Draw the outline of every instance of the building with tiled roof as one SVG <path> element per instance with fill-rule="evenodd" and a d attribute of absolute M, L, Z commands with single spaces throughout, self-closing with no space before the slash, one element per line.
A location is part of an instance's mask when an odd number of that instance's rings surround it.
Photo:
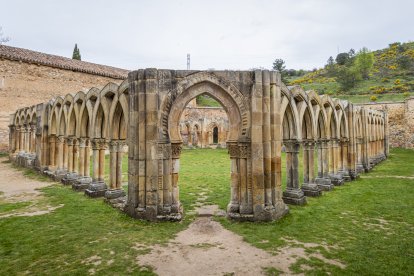
<path fill-rule="evenodd" d="M 0 45 L 0 58 L 5 59 L 18 61 L 57 68 L 61 69 L 68 70 L 96 75 L 118 79 L 126 79 L 128 74 L 128 70 L 113 67 L 109 66 L 96 64 L 92 63 L 49 54 L 39 52 L 21 48 L 3 45 Z"/>
<path fill-rule="evenodd" d="M 32 105 L 49 100 L 51 98 L 68 94 L 74 94 L 80 91 L 87 91 L 93 87 L 101 88 L 110 82 L 120 84 L 123 80 L 127 78 L 128 70 L 76 60 L 68 58 L 10 46 L 0 45 L 0 152 L 7 150 L 8 138 L 8 120 L 10 113 L 19 108 Z"/>

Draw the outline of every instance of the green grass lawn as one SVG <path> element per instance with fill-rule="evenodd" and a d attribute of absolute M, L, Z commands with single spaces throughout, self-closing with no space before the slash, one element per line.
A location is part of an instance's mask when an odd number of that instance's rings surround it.
<path fill-rule="evenodd" d="M 329 251 L 322 247 L 306 248 L 307 253 L 319 250 L 326 258 L 341 260 L 347 266 L 344 270 L 336 266 L 324 263 L 315 258 L 301 259 L 290 268 L 296 272 L 302 272 L 300 265 L 306 264 L 311 269 L 304 274 L 391 275 L 407 275 L 414 270 L 414 211 L 414 180 L 398 176 L 414 176 L 414 152 L 410 150 L 393 149 L 390 158 L 356 181 L 348 183 L 318 198 L 309 198 L 307 207 L 290 206 L 290 214 L 278 221 L 270 223 L 235 223 L 222 218 L 217 218 L 226 228 L 240 235 L 248 242 L 273 254 L 289 243 L 285 239 L 331 246 Z M 83 275 L 93 271 L 98 275 L 107 274 L 151 274 L 150 269 L 137 266 L 136 257 L 149 251 L 142 244 L 147 245 L 165 242 L 187 226 L 195 217 L 187 214 L 181 223 L 150 223 L 132 219 L 103 203 L 102 199 L 89 199 L 67 187 L 58 184 L 43 189 L 46 202 L 51 205 L 65 204 L 50 214 L 31 217 L 13 217 L 0 219 L 0 275 L 35 274 Z M 224 210 L 230 199 L 230 162 L 226 150 L 195 149 L 183 150 L 179 183 L 180 187 L 180 197 L 186 212 L 191 210 L 202 192 L 208 196 L 204 203 L 217 204 Z M 1 212 L 20 207 L 0 204 Z M 30 178 L 35 176 L 25 172 Z M 275 269 L 268 268 L 269 273 Z"/>

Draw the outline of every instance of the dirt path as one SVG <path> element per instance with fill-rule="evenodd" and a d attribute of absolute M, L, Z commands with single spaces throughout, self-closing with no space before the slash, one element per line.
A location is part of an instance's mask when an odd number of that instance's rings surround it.
<path fill-rule="evenodd" d="M 149 248 L 137 245 L 138 250 L 147 249 L 151 250 L 149 254 L 137 257 L 139 264 L 152 267 L 158 275 L 257 275 L 264 274 L 264 268 L 272 266 L 286 275 L 293 273 L 288 268 L 300 258 L 305 258 L 314 257 L 319 259 L 324 262 L 342 267 L 346 267 L 337 260 L 329 260 L 325 258 L 320 254 L 306 254 L 305 248 L 321 246 L 318 244 L 305 244 L 294 241 L 288 241 L 290 245 L 286 247 L 281 248 L 277 254 L 273 255 L 265 251 L 252 246 L 244 241 L 241 237 L 222 227 L 220 223 L 214 221 L 211 217 L 207 217 L 207 212 L 215 213 L 217 208 L 215 206 L 209 207 L 203 205 L 201 213 L 202 217 L 197 218 L 187 229 L 177 234 L 176 238 L 172 240 L 165 246 L 156 245 Z"/>
<path fill-rule="evenodd" d="M 28 201 L 32 200 L 37 197 L 42 193 L 36 189 L 54 184 L 50 182 L 44 182 L 36 180 L 31 179 L 24 176 L 21 171 L 12 168 L 12 164 L 6 161 L 8 160 L 5 156 L 0 159 L 0 191 L 2 192 L 1 197 L 10 201 Z"/>
<path fill-rule="evenodd" d="M 22 172 L 12 167 L 11 163 L 7 162 L 8 158 L 2 157 L 0 160 L 0 204 L 6 203 L 31 202 L 28 206 L 0 214 L 0 218 L 14 216 L 24 216 L 43 215 L 63 206 L 64 205 L 55 206 L 51 206 L 42 201 L 43 197 L 41 192 L 37 189 L 48 186 L 53 184 L 53 182 L 43 182 L 25 177 Z"/>

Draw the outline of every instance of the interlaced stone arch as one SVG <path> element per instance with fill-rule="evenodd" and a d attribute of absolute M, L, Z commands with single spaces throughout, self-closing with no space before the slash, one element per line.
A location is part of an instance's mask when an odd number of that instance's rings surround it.
<path fill-rule="evenodd" d="M 92 88 L 88 91 L 56 98 L 46 103 L 17 110 L 10 119 L 10 141 L 12 156 L 20 164 L 33 164 L 38 168 L 78 190 L 86 189 L 86 194 L 93 196 L 105 196 L 109 199 L 122 196 L 122 158 L 124 145 L 128 144 L 129 154 L 128 169 L 129 173 L 128 194 L 125 210 L 130 216 L 152 220 L 180 220 L 182 215 L 182 207 L 179 200 L 179 161 L 182 143 L 179 126 L 182 112 L 189 101 L 198 95 L 207 94 L 222 104 L 229 117 L 230 124 L 227 144 L 231 165 L 231 198 L 227 210 L 228 217 L 239 220 L 271 220 L 281 217 L 289 211 L 285 204 L 304 204 L 307 196 L 319 196 L 322 190 L 329 190 L 347 180 L 355 178 L 358 172 L 366 171 L 383 159 L 388 152 L 387 129 L 387 114 L 318 94 L 314 91 L 304 91 L 299 87 L 286 87 L 276 72 L 262 71 L 218 71 L 204 72 L 146 69 L 131 72 L 128 79 L 118 85 L 111 82 L 102 89 Z M 283 144 L 286 148 L 288 185 L 286 191 L 281 191 L 281 149 Z M 299 148 L 303 150 L 304 179 L 302 185 L 298 185 Z M 109 177 L 109 190 L 104 180 L 105 152 L 109 149 L 110 156 Z M 318 155 L 318 176 L 314 175 L 313 153 Z M 192 133 L 201 127 L 193 122 L 188 122 Z M 90 161 L 92 165 L 92 177 L 89 176 Z"/>

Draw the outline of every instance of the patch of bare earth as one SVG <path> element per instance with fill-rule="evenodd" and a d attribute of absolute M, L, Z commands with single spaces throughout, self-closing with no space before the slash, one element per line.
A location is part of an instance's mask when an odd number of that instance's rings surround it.
<path fill-rule="evenodd" d="M 317 258 L 324 262 L 344 268 L 346 266 L 339 261 L 325 258 L 322 254 L 316 253 L 309 254 L 304 251 L 309 247 L 325 246 L 317 244 L 305 244 L 292 240 L 287 241 L 289 245 L 282 248 L 274 255 L 253 246 L 243 241 L 242 237 L 237 235 L 221 226 L 221 224 L 208 217 L 207 213 L 217 213 L 217 207 L 202 206 L 197 210 L 202 217 L 198 217 L 187 229 L 177 234 L 176 238 L 172 240 L 166 245 L 157 245 L 149 247 L 139 244 L 134 247 L 140 252 L 151 251 L 147 254 L 138 256 L 137 261 L 142 266 L 151 266 L 158 275 L 222 275 L 226 274 L 235 275 L 257 275 L 264 274 L 263 268 L 268 267 L 273 267 L 281 271 L 285 274 L 294 274 L 290 271 L 289 267 L 301 258 L 309 259 L 311 257 Z"/>
<path fill-rule="evenodd" d="M 6 157 L 0 158 L 0 204 L 5 203 L 31 202 L 31 204 L 18 210 L 0 214 L 0 218 L 14 216 L 31 216 L 47 214 L 54 210 L 63 206 L 64 205 L 52 206 L 43 204 L 39 204 L 43 198 L 41 191 L 38 189 L 54 184 L 51 182 L 44 182 L 28 178 L 23 175 L 22 172 L 13 168 L 10 163 L 6 163 L 7 159 Z"/>

